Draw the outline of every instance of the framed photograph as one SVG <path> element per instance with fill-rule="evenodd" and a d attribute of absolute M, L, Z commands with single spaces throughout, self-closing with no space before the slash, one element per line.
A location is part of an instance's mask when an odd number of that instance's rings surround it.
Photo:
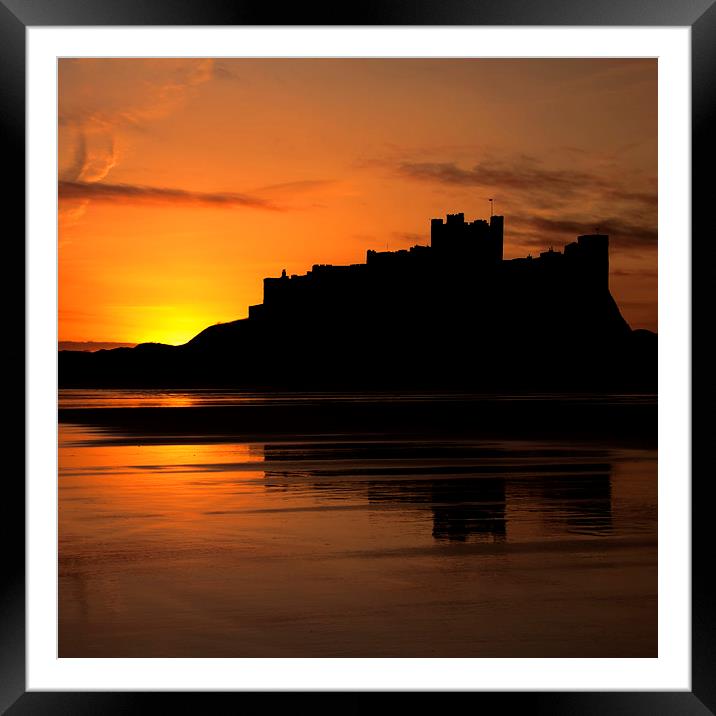
<path fill-rule="evenodd" d="M 325 692 L 325 708 L 358 710 L 371 692 L 468 692 L 478 706 L 510 705 L 547 713 L 715 713 L 713 591 L 706 586 L 708 478 L 692 468 L 692 325 L 708 299 L 693 301 L 699 247 L 691 240 L 706 207 L 705 163 L 712 161 L 716 11 L 712 3 L 562 3 L 385 7 L 319 17 L 313 9 L 270 11 L 233 4 L 28 2 L 1 0 L 4 157 L 18 180 L 6 191 L 26 235 L 26 482 L 10 486 L 15 535 L 7 550 L 1 705 L 11 714 L 149 711 L 175 698 L 200 710 L 230 708 L 235 698 L 296 699 L 298 692 Z"/>

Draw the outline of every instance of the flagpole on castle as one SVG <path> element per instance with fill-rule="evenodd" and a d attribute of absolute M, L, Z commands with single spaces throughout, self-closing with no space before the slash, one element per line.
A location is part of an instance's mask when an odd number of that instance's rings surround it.
<path fill-rule="evenodd" d="M 492 218 L 493 214 L 493 200 L 494 199 L 490 198 L 488 200 L 490 203 L 490 218 Z"/>

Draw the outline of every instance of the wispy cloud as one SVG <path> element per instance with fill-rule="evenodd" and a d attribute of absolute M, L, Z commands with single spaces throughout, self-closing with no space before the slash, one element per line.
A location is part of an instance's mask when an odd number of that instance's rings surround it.
<path fill-rule="evenodd" d="M 299 180 L 297 181 L 287 182 L 265 186 L 256 189 L 255 193 L 260 194 L 283 195 L 290 194 L 290 195 L 322 192 L 335 187 L 340 183 L 334 180 Z"/>
<path fill-rule="evenodd" d="M 103 180 L 117 164 L 119 160 L 119 155 L 112 135 L 92 135 L 88 138 L 86 132 L 78 131 L 73 162 L 59 173 L 61 180 L 74 181 L 94 182 Z"/>
<path fill-rule="evenodd" d="M 59 181 L 58 186 L 59 198 L 65 200 L 90 200 L 133 203 L 176 204 L 203 206 L 242 207 L 274 211 L 282 210 L 275 203 L 253 195 L 230 192 L 199 192 L 173 188 L 123 184 L 110 184 L 101 182 Z"/>
<path fill-rule="evenodd" d="M 391 237 L 403 242 L 413 245 L 418 244 L 426 244 L 429 240 L 428 235 L 423 233 L 407 232 L 392 232 Z"/>
<path fill-rule="evenodd" d="M 101 86 L 95 87 L 91 95 L 80 95 L 74 100 L 65 98 L 59 112 L 59 125 L 64 128 L 79 128 L 91 132 L 111 132 L 118 129 L 141 128 L 148 123 L 167 117 L 181 107 L 196 88 L 215 78 L 215 61 L 210 58 L 192 60 L 173 61 L 138 60 L 131 65 L 116 64 L 113 60 L 99 59 L 95 61 L 108 70 L 129 68 L 130 74 L 126 77 L 116 77 L 114 83 L 109 83 L 106 93 Z M 142 82 L 138 85 L 135 79 L 138 68 L 142 69 Z M 83 60 L 83 64 L 90 64 L 92 60 Z"/>
<path fill-rule="evenodd" d="M 60 145 L 59 197 L 64 200 L 60 206 L 59 219 L 62 227 L 68 227 L 78 222 L 85 213 L 90 200 L 150 201 L 156 203 L 179 202 L 203 205 L 251 206 L 257 208 L 276 208 L 261 198 L 240 194 L 202 194 L 179 190 L 119 184 L 101 184 L 119 163 L 129 142 L 128 133 L 143 129 L 151 123 L 168 116 L 181 107 L 196 88 L 217 77 L 214 59 L 208 58 L 161 65 L 151 60 L 139 60 L 147 70 L 147 76 L 140 87 L 132 81 L 124 83 L 125 90 L 116 96 L 110 91 L 104 93 L 99 85 L 91 95 L 82 94 L 73 100 L 64 95 L 59 111 Z M 62 71 L 73 72 L 73 60 L 62 60 Z M 95 60 L 108 68 L 119 67 L 110 60 Z"/>

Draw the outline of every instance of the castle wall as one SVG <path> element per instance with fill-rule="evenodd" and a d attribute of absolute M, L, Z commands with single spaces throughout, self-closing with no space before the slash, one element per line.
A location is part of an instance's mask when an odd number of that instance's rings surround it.
<path fill-rule="evenodd" d="M 504 217 L 495 215 L 488 221 L 465 222 L 463 213 L 431 220 L 431 245 L 390 252 L 367 251 L 366 263 L 347 266 L 316 265 L 306 274 L 264 279 L 264 302 L 262 307 L 252 307 L 250 318 L 306 325 L 321 324 L 337 328 L 349 318 L 356 325 L 381 323 L 393 325 L 399 330 L 422 322 L 457 330 L 472 323 L 495 324 L 506 321 L 527 331 L 534 320 L 547 321 L 549 315 L 560 315 L 569 323 L 579 324 L 578 310 L 590 311 L 593 296 L 608 295 L 609 268 L 608 237 L 600 234 L 584 235 L 566 246 L 563 252 L 550 249 L 533 258 L 503 260 Z"/>

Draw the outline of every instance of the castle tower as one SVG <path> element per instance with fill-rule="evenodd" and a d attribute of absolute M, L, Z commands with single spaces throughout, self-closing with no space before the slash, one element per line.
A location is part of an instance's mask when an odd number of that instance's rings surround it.
<path fill-rule="evenodd" d="M 494 215 L 490 217 L 490 238 L 492 246 L 493 259 L 496 261 L 503 261 L 504 245 L 504 239 L 503 235 L 504 231 L 504 216 L 498 215 Z"/>
<path fill-rule="evenodd" d="M 433 218 L 431 221 L 431 247 L 437 251 L 444 248 L 445 230 L 446 228 L 443 219 Z"/>
<path fill-rule="evenodd" d="M 583 278 L 609 291 L 609 236 L 604 234 L 579 235 L 577 241 Z"/>

